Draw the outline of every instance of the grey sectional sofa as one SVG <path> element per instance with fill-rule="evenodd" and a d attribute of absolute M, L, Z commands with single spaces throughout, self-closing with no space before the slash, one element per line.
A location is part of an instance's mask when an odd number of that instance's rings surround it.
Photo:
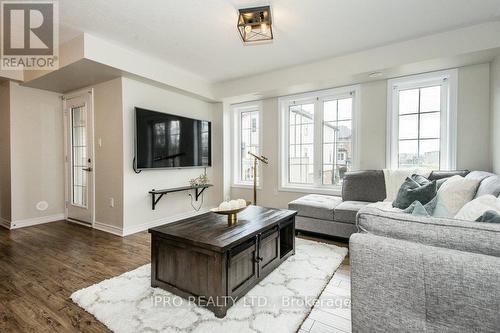
<path fill-rule="evenodd" d="M 335 196 L 312 194 L 302 197 L 289 203 L 288 208 L 298 212 L 296 219 L 296 229 L 299 231 L 306 231 L 343 238 L 348 238 L 357 231 L 356 224 L 356 216 L 359 210 L 369 204 L 374 202 L 383 201 L 386 197 L 386 191 L 384 174 L 382 170 L 368 170 L 349 172 L 344 177 L 341 196 Z M 436 171 L 432 172 L 429 178 L 433 180 L 447 177 L 458 174 L 464 176 L 470 172 L 466 170 L 460 171 Z"/>
<path fill-rule="evenodd" d="M 352 332 L 500 332 L 500 225 L 496 224 L 428 217 L 421 217 L 408 214 L 383 211 L 373 207 L 366 207 L 358 212 L 357 223 L 360 232 L 352 235 L 349 244 L 351 272 Z M 500 176 L 474 170 L 465 177 L 482 180 L 475 196 L 491 194 L 496 196 L 500 195 Z"/>

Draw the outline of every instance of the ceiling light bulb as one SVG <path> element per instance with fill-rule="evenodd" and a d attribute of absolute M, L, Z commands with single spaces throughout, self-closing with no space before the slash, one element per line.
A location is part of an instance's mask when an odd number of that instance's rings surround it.
<path fill-rule="evenodd" d="M 250 33 L 252 31 L 252 27 L 250 25 L 246 25 L 244 29 L 246 33 Z"/>
<path fill-rule="evenodd" d="M 266 33 L 268 28 L 267 24 L 266 23 L 262 23 L 261 26 L 261 31 L 262 33 Z"/>

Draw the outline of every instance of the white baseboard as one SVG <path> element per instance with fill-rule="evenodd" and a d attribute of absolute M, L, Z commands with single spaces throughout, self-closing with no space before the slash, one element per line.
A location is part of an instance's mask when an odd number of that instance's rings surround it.
<path fill-rule="evenodd" d="M 0 218 L 0 226 L 6 228 L 6 229 L 10 229 L 11 223 L 9 220 L 2 218 Z"/>
<path fill-rule="evenodd" d="M 110 225 L 96 221 L 95 220 L 93 227 L 98 230 L 110 233 L 115 235 L 122 236 L 123 236 L 123 230 L 122 228 Z"/>
<path fill-rule="evenodd" d="M 135 226 L 127 227 L 123 229 L 122 235 L 125 236 L 144 231 L 154 227 L 174 222 L 179 220 L 184 219 L 198 215 L 203 214 L 209 211 L 208 207 L 207 209 L 203 209 L 199 211 L 193 211 L 185 213 L 178 214 L 171 216 L 155 220 Z"/>
<path fill-rule="evenodd" d="M 10 224 L 10 229 L 14 229 L 26 227 L 58 221 L 65 220 L 65 216 L 62 212 L 61 214 L 59 214 L 34 218 L 19 220 L 12 221 Z"/>

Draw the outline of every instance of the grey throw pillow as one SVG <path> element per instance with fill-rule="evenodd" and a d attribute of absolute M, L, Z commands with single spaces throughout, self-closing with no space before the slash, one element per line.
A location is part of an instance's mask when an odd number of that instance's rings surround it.
<path fill-rule="evenodd" d="M 393 207 L 401 209 L 406 209 L 415 201 L 419 201 L 423 206 L 429 202 L 435 197 L 437 192 L 436 181 L 428 181 L 425 177 L 417 175 L 412 175 L 411 177 L 407 177 L 405 181 L 401 186 L 399 190 L 396 198 L 393 202 Z"/>

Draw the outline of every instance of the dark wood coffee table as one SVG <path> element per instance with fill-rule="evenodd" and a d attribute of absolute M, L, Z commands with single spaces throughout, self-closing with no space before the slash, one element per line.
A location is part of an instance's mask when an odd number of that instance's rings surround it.
<path fill-rule="evenodd" d="M 238 215 L 238 224 L 228 227 L 226 216 L 208 213 L 158 227 L 149 230 L 152 236 L 151 263 L 151 286 L 164 289 L 210 309 L 220 318 L 225 316 L 227 310 L 238 298 L 242 296 L 295 252 L 295 211 L 271 209 L 255 206 L 251 206 Z"/>

